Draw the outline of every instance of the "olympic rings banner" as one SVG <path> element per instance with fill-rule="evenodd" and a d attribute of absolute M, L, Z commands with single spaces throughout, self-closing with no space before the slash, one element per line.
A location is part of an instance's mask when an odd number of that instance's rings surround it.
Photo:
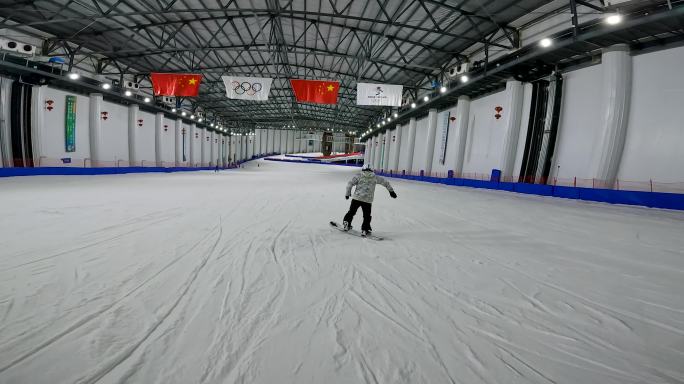
<path fill-rule="evenodd" d="M 231 99 L 249 100 L 260 101 L 267 101 L 273 79 L 269 78 L 245 77 L 222 76 L 222 79 L 226 87 L 227 97 Z"/>

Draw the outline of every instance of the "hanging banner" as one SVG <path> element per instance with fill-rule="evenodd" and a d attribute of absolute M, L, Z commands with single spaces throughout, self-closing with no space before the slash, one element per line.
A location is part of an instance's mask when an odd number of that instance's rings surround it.
<path fill-rule="evenodd" d="M 266 101 L 269 95 L 271 86 L 273 79 L 269 78 L 223 76 L 221 76 L 226 88 L 226 96 L 231 99 L 259 101 Z"/>
<path fill-rule="evenodd" d="M 201 74 L 160 73 L 159 73 L 151 73 L 150 78 L 153 85 L 153 91 L 156 96 L 172 96 L 195 97 L 199 96 L 199 91 L 202 78 Z"/>
<path fill-rule="evenodd" d="M 66 96 L 65 111 L 65 152 L 75 152 L 75 139 L 76 117 L 76 96 L 68 95 Z"/>
<path fill-rule="evenodd" d="M 451 116 L 449 111 L 448 113 L 444 115 L 444 118 L 442 122 L 442 130 L 441 145 L 440 160 L 440 164 L 444 165 L 445 163 L 449 130 L 449 125 L 451 121 Z"/>
<path fill-rule="evenodd" d="M 296 101 L 302 103 L 337 104 L 338 95 L 340 83 L 336 81 L 306 80 L 302 79 L 290 79 L 290 82 Z"/>
<path fill-rule="evenodd" d="M 403 87 L 402 85 L 382 84 L 361 83 L 357 83 L 357 105 L 380 106 L 401 106 Z"/>

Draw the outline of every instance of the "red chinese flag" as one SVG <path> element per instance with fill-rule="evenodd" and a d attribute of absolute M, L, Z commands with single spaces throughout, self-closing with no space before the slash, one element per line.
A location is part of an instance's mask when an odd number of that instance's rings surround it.
<path fill-rule="evenodd" d="M 297 102 L 306 102 L 324 104 L 337 104 L 338 93 L 339 89 L 339 82 L 335 81 L 304 80 L 298 79 L 291 79 L 290 82 Z"/>
<path fill-rule="evenodd" d="M 175 96 L 194 97 L 198 96 L 202 75 L 200 74 L 188 74 L 166 73 L 151 73 L 151 79 L 153 86 L 154 94 L 158 96 Z"/>

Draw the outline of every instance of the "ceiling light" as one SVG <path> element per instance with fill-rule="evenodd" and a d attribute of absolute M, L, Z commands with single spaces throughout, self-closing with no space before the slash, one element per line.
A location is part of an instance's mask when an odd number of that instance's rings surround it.
<path fill-rule="evenodd" d="M 149 103 L 150 102 L 150 98 L 149 97 L 145 97 L 144 100 L 145 103 Z"/>
<path fill-rule="evenodd" d="M 125 96 L 130 97 L 132 96 L 132 92 L 128 90 L 124 92 Z"/>
<path fill-rule="evenodd" d="M 395 112 L 394 115 L 395 118 L 398 118 L 398 113 Z"/>
<path fill-rule="evenodd" d="M 391 122 L 391 118 L 387 118 L 387 122 Z"/>
<path fill-rule="evenodd" d="M 416 103 L 414 102 L 415 103 L 411 103 L 411 108 L 416 108 Z"/>
<path fill-rule="evenodd" d="M 425 101 L 423 102 L 428 102 L 429 100 L 429 98 L 426 94 L 426 96 L 424 96 L 423 100 Z"/>
<path fill-rule="evenodd" d="M 385 124 L 384 120 L 382 123 L 383 127 Z"/>
<path fill-rule="evenodd" d="M 195 119 L 195 115 L 193 113 L 190 117 L 190 119 Z"/>
<path fill-rule="evenodd" d="M 540 40 L 539 45 L 542 47 L 546 48 L 551 46 L 552 44 L 552 40 L 548 38 L 543 38 L 545 39 Z"/>
<path fill-rule="evenodd" d="M 103 83 L 101 86 L 103 89 L 108 90 L 111 88 L 111 84 L 107 83 Z"/>
<path fill-rule="evenodd" d="M 444 86 L 443 85 L 440 89 L 441 94 L 442 93 L 445 93 L 447 90 L 448 89 Z"/>
<path fill-rule="evenodd" d="M 214 127 L 214 124 L 212 123 L 211 122 L 210 127 Z"/>
<path fill-rule="evenodd" d="M 614 15 L 609 15 L 609 16 L 605 18 L 605 22 L 610 25 L 616 25 L 622 22 L 622 16 L 618 14 L 612 14 Z"/>
<path fill-rule="evenodd" d="M 379 128 L 380 128 L 380 124 L 377 124 L 376 127 Z"/>
<path fill-rule="evenodd" d="M 187 115 L 185 111 L 184 110 L 181 114 L 182 116 L 186 116 Z"/>
<path fill-rule="evenodd" d="M 77 73 L 69 73 L 68 76 L 68 78 L 72 80 L 76 80 L 80 78 L 80 75 Z"/>
<path fill-rule="evenodd" d="M 176 108 L 172 108 L 171 112 L 174 113 L 178 112 L 177 111 Z"/>
<path fill-rule="evenodd" d="M 198 122 L 202 122 L 203 120 L 204 119 L 200 118 L 199 117 Z"/>
<path fill-rule="evenodd" d="M 463 83 L 465 83 L 469 81 L 469 80 L 468 76 L 464 75 L 462 77 L 461 75 L 460 81 Z"/>

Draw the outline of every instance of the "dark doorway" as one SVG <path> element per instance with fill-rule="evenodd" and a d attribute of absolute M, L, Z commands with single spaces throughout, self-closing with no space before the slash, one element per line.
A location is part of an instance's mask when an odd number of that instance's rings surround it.
<path fill-rule="evenodd" d="M 547 184 L 554 152 L 558 126 L 562 93 L 562 76 L 553 74 L 551 77 L 533 82 L 533 91 L 529 122 L 523 159 L 519 180 L 520 182 L 542 184 Z"/>
<path fill-rule="evenodd" d="M 10 117 L 10 130 L 12 151 L 14 167 L 33 167 L 32 139 L 31 134 L 31 108 L 32 86 L 15 81 L 12 85 Z"/>

